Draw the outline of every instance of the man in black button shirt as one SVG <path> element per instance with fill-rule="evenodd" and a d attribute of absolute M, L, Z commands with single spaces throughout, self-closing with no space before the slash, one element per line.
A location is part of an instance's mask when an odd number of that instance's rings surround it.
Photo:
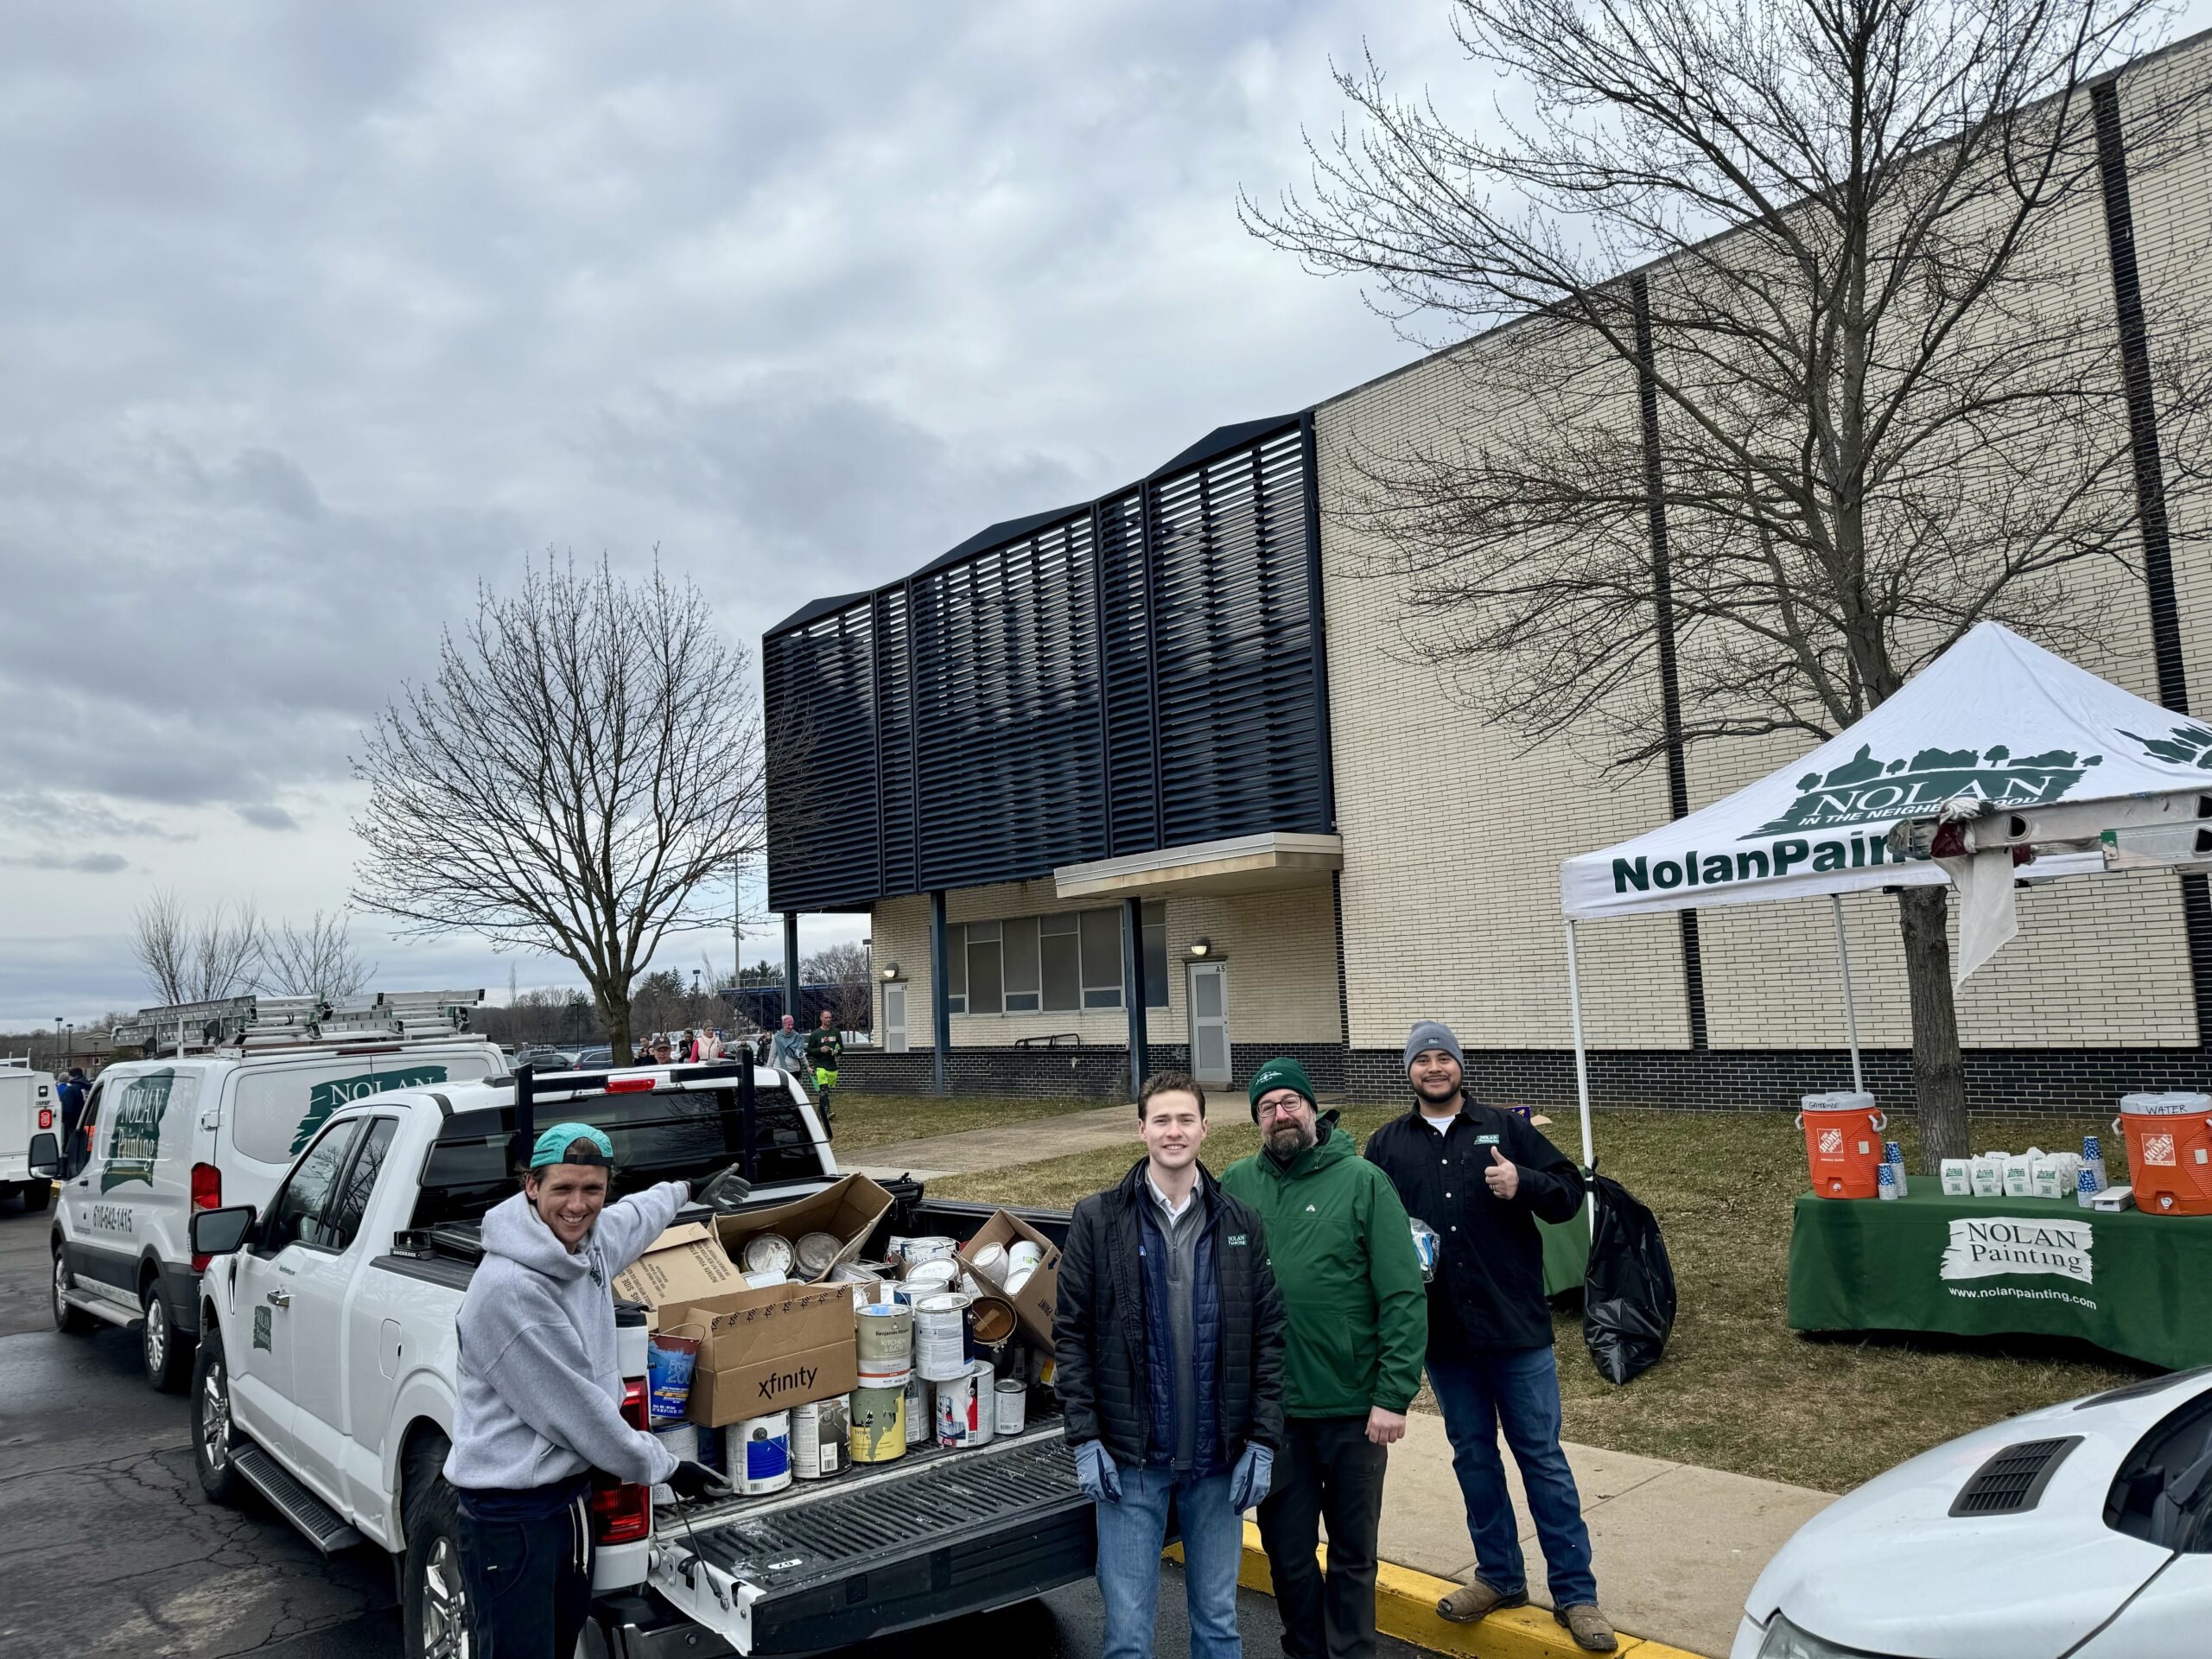
<path fill-rule="evenodd" d="M 1561 1408 L 1537 1222 L 1565 1223 L 1580 1211 L 1585 1190 L 1576 1166 L 1520 1115 L 1472 1101 L 1464 1093 L 1464 1056 L 1455 1036 L 1439 1021 L 1415 1024 L 1404 1049 L 1414 1109 L 1374 1132 L 1365 1153 L 1390 1179 L 1410 1215 L 1433 1228 L 1442 1247 L 1429 1294 L 1427 1376 L 1446 1421 L 1477 1559 L 1475 1580 L 1439 1602 L 1440 1615 L 1462 1624 L 1528 1602 L 1525 1566 L 1497 1440 L 1501 1427 L 1518 1464 L 1548 1568 L 1555 1618 L 1586 1651 L 1612 1651 L 1618 1641 L 1597 1605 L 1589 1540 L 1572 1473 L 1560 1446 Z"/>

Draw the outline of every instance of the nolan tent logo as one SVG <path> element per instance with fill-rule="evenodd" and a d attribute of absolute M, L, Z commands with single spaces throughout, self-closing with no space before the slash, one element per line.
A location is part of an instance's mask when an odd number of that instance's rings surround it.
<path fill-rule="evenodd" d="M 1989 1217 L 1950 1221 L 1948 1243 L 1939 1271 L 1943 1280 L 1961 1280 L 2012 1275 L 2061 1275 L 2088 1285 L 2092 1282 L 2093 1228 L 2088 1221 Z"/>
<path fill-rule="evenodd" d="M 386 1071 L 380 1071 L 319 1083 L 309 1092 L 308 1110 L 299 1123 L 289 1153 L 296 1158 L 329 1116 L 340 1107 L 383 1091 L 448 1081 L 448 1068 L 442 1065 L 426 1065 Z"/>
<path fill-rule="evenodd" d="M 158 1154 L 162 1121 L 169 1105 L 176 1078 L 175 1071 L 165 1071 L 133 1077 L 124 1084 L 117 1100 L 107 1158 L 101 1173 L 99 1189 L 104 1193 L 124 1183 L 137 1181 L 150 1185 Z"/>
<path fill-rule="evenodd" d="M 2212 731 L 2194 724 L 2178 724 L 2164 738 L 2146 738 L 2123 730 L 2123 734 L 2141 744 L 2147 753 L 2176 765 L 2212 770 Z"/>
<path fill-rule="evenodd" d="M 1999 809 L 2038 805 L 2061 798 L 2103 757 L 2061 748 L 2016 758 L 2005 745 L 1993 746 L 1985 751 L 1924 748 L 1907 760 L 1880 760 L 1872 757 L 1869 745 L 1861 745 L 1854 757 L 1825 773 L 1812 772 L 1797 779 L 1798 798 L 1781 816 L 1740 838 L 1748 840 L 1930 816 L 1945 803 L 1961 798 L 1980 799 Z"/>

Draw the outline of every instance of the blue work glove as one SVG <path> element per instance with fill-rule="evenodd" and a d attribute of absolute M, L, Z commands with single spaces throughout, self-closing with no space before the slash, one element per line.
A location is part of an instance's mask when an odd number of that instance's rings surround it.
<path fill-rule="evenodd" d="M 1077 1481 L 1083 1491 L 1096 1502 L 1119 1503 L 1122 1494 L 1118 1471 L 1112 1459 L 1097 1440 L 1080 1443 L 1074 1449 Z"/>
<path fill-rule="evenodd" d="M 1264 1501 L 1270 1491 L 1273 1456 L 1272 1449 L 1255 1443 L 1249 1443 L 1232 1473 L 1230 1497 L 1232 1510 L 1240 1513 Z"/>

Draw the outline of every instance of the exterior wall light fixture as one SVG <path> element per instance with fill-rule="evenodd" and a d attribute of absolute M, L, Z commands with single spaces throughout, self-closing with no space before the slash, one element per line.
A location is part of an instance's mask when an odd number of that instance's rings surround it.
<path fill-rule="evenodd" d="M 900 972 L 899 965 L 895 962 L 885 965 L 880 971 L 880 976 L 885 982 L 894 982 L 899 979 Z"/>
<path fill-rule="evenodd" d="M 1192 942 L 1189 947 L 1189 953 L 1194 958 L 1205 958 L 1211 952 L 1212 948 L 1210 938 L 1201 938 Z"/>

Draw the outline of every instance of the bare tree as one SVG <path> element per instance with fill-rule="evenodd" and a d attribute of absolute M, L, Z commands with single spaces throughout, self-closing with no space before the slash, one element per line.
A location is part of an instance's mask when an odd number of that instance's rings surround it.
<path fill-rule="evenodd" d="M 253 904 L 219 902 L 206 912 L 194 915 L 174 891 L 157 890 L 133 912 L 130 944 L 132 957 L 144 976 L 149 995 L 159 1004 L 196 1002 L 245 994 L 257 988 L 264 931 Z"/>
<path fill-rule="evenodd" d="M 807 957 L 801 964 L 802 983 L 833 985 L 836 989 L 831 1001 L 840 1029 L 855 1030 L 867 1027 L 872 1016 L 873 997 L 868 980 L 870 967 L 868 947 L 859 941 L 849 941 L 823 947 Z"/>
<path fill-rule="evenodd" d="M 346 1000 L 365 988 L 373 977 L 376 965 L 364 962 L 350 938 L 350 918 L 342 912 L 326 912 L 318 909 L 302 928 L 285 920 L 264 932 L 260 953 L 263 988 L 279 995 L 314 996 L 334 1002 Z"/>
<path fill-rule="evenodd" d="M 1407 645 L 1488 715 L 1537 741 L 1567 731 L 1596 734 L 1616 768 L 1665 761 L 1679 802 L 1684 750 L 1700 742 L 1784 733 L 1824 740 L 1880 703 L 1981 619 L 1999 619 L 2062 650 L 2081 649 L 2138 542 L 2139 505 L 2107 270 L 2059 245 L 2069 224 L 2094 223 L 2100 176 L 2091 80 L 2143 46 L 2161 8 L 2145 0 L 1456 0 L 1455 30 L 1471 60 L 1504 73 L 1531 112 L 1463 132 L 1428 103 L 1395 99 L 1372 63 L 1338 79 L 1359 121 L 1312 150 L 1313 187 L 1270 209 L 1243 201 L 1247 227 L 1323 271 L 1362 276 L 1380 309 L 1451 336 L 1518 319 L 1454 359 L 1481 422 L 1433 440 L 1357 442 L 1346 522 L 1382 550 L 1366 568 L 1410 594 Z M 1911 887 L 1900 898 L 1925 1155 L 1965 1151 L 1965 1100 L 1945 931 L 1946 888 Z M 2195 454 L 2212 400 L 2200 350 L 2162 336 L 2158 411 L 2177 454 Z M 2132 118 L 2130 149 L 2155 159 L 2177 133 L 2190 94 Z"/>
<path fill-rule="evenodd" d="M 728 925 L 728 910 L 700 902 L 699 889 L 758 856 L 763 841 L 763 741 L 745 651 L 723 637 L 699 590 L 654 570 L 638 582 L 618 582 L 606 561 L 582 572 L 550 556 L 511 594 L 480 590 L 475 615 L 459 639 L 448 634 L 435 680 L 405 690 L 365 734 L 354 773 L 370 785 L 370 804 L 354 827 L 369 849 L 356 873 L 353 902 L 421 935 L 462 931 L 567 959 L 582 974 L 610 1045 L 628 1052 L 632 982 L 670 932 Z"/>

